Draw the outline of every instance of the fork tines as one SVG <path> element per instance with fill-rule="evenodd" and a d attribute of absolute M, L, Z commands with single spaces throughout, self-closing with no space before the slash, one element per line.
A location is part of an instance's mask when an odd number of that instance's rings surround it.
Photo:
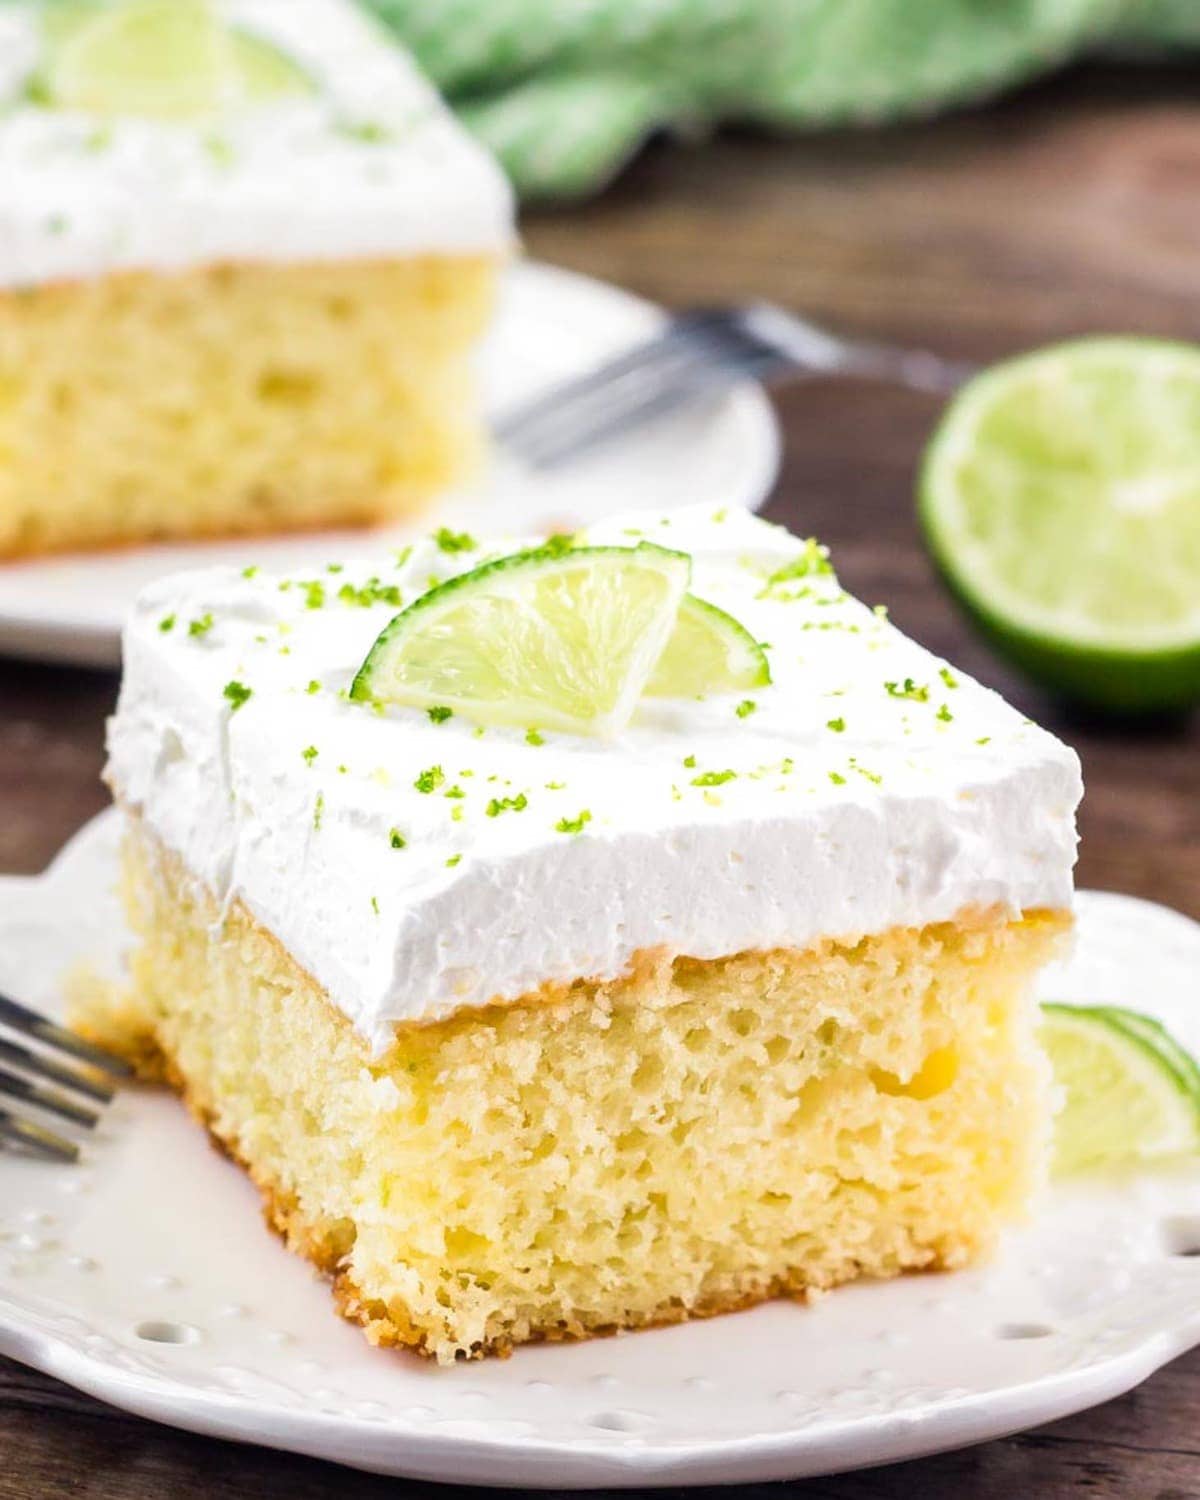
<path fill-rule="evenodd" d="M 0 1096 L 90 1130 L 99 1121 L 99 1111 L 89 1105 L 111 1102 L 115 1082 L 132 1074 L 128 1064 L 19 1003 L 0 995 L 0 1026 L 38 1045 L 33 1048 L 0 1033 Z M 78 1146 L 65 1137 L 0 1105 L 0 1144 L 58 1161 L 76 1161 L 79 1154 Z M 80 1095 L 90 1103 L 80 1103 L 71 1094 Z M 54 1053 L 65 1054 L 72 1060 L 66 1062 Z"/>
<path fill-rule="evenodd" d="M 524 403 L 495 424 L 496 438 L 517 457 L 535 468 L 548 468 L 694 399 L 748 379 L 767 380 L 789 373 L 800 376 L 839 375 L 888 380 L 906 387 L 945 396 L 959 387 L 973 372 L 966 366 L 927 352 L 843 339 L 784 309 L 762 301 L 681 313 L 666 321 L 659 332 L 581 377 L 563 383 Z"/>

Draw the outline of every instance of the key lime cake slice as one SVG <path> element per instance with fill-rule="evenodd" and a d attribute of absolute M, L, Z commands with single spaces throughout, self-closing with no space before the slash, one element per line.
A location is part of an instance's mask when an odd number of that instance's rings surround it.
<path fill-rule="evenodd" d="M 586 535 L 518 546 L 442 532 L 405 553 L 289 577 L 212 569 L 157 582 L 141 596 L 125 633 L 125 676 L 109 739 L 109 781 L 125 815 L 124 888 L 133 930 L 132 1003 L 100 1034 L 142 1058 L 152 1049 L 191 1108 L 262 1189 L 273 1226 L 333 1277 L 339 1307 L 379 1343 L 408 1345 L 441 1361 L 702 1316 L 865 1277 L 966 1265 L 1026 1210 L 1048 1166 L 1052 1093 L 1029 985 L 1068 931 L 1080 776 L 1074 753 L 841 590 L 824 549 L 736 510 L 618 519 Z"/>
<path fill-rule="evenodd" d="M 350 0 L 16 0 L 0 6 L 0 558 L 142 541 L 361 524 L 409 513 L 471 470 L 481 449 L 469 357 L 490 316 L 498 265 L 513 243 L 511 194 L 498 169 L 458 126 L 404 53 Z"/>

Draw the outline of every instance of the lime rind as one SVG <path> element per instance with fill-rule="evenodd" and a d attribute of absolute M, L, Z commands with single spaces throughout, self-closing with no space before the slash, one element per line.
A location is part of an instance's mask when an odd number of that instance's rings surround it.
<path fill-rule="evenodd" d="M 1066 1099 L 1056 1122 L 1054 1170 L 1058 1176 L 1114 1164 L 1173 1157 L 1200 1151 L 1200 1093 L 1192 1060 L 1156 1021 L 1118 1008 L 1044 1004 L 1041 1036 Z"/>
<path fill-rule="evenodd" d="M 665 698 L 701 697 L 711 694 L 743 692 L 771 684 L 770 666 L 762 646 L 738 620 L 710 602 L 688 593 L 682 601 L 675 627 L 645 689 L 646 696 Z"/>
<path fill-rule="evenodd" d="M 1103 1006 L 1094 1008 L 1113 1025 L 1137 1037 L 1154 1050 L 1166 1066 L 1171 1067 L 1181 1086 L 1190 1091 L 1200 1102 L 1200 1064 L 1171 1034 L 1161 1022 L 1144 1014 L 1121 1007 Z"/>
<path fill-rule="evenodd" d="M 547 728 L 605 737 L 620 731 L 628 722 L 671 633 L 691 574 L 689 557 L 644 542 L 637 547 L 538 548 L 488 562 L 432 588 L 394 618 L 379 635 L 350 688 L 351 699 L 461 710 L 481 722 Z"/>
<path fill-rule="evenodd" d="M 972 381 L 950 406 L 927 452 L 919 481 L 919 509 L 927 540 L 950 589 L 998 649 L 1047 685 L 1103 707 L 1138 710 L 1185 705 L 1200 699 L 1200 348 L 1136 337 L 1079 340 L 1001 364 Z"/>

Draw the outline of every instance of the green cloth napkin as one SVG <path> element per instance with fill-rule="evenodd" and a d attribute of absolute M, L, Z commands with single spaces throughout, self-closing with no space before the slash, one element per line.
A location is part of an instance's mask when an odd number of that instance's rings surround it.
<path fill-rule="evenodd" d="M 654 130 L 701 131 L 727 118 L 783 129 L 900 119 L 985 96 L 1103 46 L 1132 51 L 1200 44 L 1200 0 L 363 0 L 410 48 L 468 125 L 500 158 L 523 197 L 573 197 L 602 187 Z"/>

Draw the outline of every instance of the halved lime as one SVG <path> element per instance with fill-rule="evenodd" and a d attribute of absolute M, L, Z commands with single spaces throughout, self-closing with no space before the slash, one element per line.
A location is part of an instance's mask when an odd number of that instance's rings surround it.
<path fill-rule="evenodd" d="M 1200 702 L 1200 347 L 1130 337 L 1090 339 L 1057 346 L 998 366 L 971 382 L 952 403 L 927 452 L 920 483 L 920 514 L 931 549 L 952 590 L 999 650 L 1042 682 L 1084 702 L 1115 710 L 1150 710 Z"/>
<path fill-rule="evenodd" d="M 682 601 L 674 629 L 644 692 L 653 697 L 698 697 L 710 694 L 737 692 L 768 685 L 771 680 L 768 661 L 761 645 L 735 618 L 714 605 L 688 593 Z"/>
<path fill-rule="evenodd" d="M 43 33 L 46 57 L 33 91 L 42 103 L 108 115 L 128 115 L 173 120 L 199 120 L 227 108 L 315 92 L 315 81 L 298 63 L 261 35 L 225 25 L 208 0 L 59 0 L 44 12 Z"/>
<path fill-rule="evenodd" d="M 1045 1004 L 1040 1036 L 1052 1064 L 1056 1081 L 1065 1093 L 1065 1103 L 1056 1121 L 1054 1171 L 1062 1175 L 1099 1166 L 1175 1156 L 1200 1150 L 1200 1091 L 1191 1057 L 1152 1019 L 1114 1008 Z M 1188 1065 L 1180 1067 L 1180 1055 Z"/>
<path fill-rule="evenodd" d="M 125 114 L 164 119 L 194 119 L 221 107 L 228 70 L 227 35 L 206 0 L 126 0 L 119 4 L 95 8 L 74 6 L 56 22 L 48 39 L 53 43 L 45 90 L 57 106 L 102 114 Z"/>
<path fill-rule="evenodd" d="M 690 574 L 688 556 L 643 543 L 635 548 L 607 547 L 529 551 L 487 563 L 432 589 L 393 619 L 376 640 L 352 685 L 350 698 L 461 710 L 479 722 L 555 728 L 581 734 L 612 735 L 627 724 L 673 629 Z"/>

